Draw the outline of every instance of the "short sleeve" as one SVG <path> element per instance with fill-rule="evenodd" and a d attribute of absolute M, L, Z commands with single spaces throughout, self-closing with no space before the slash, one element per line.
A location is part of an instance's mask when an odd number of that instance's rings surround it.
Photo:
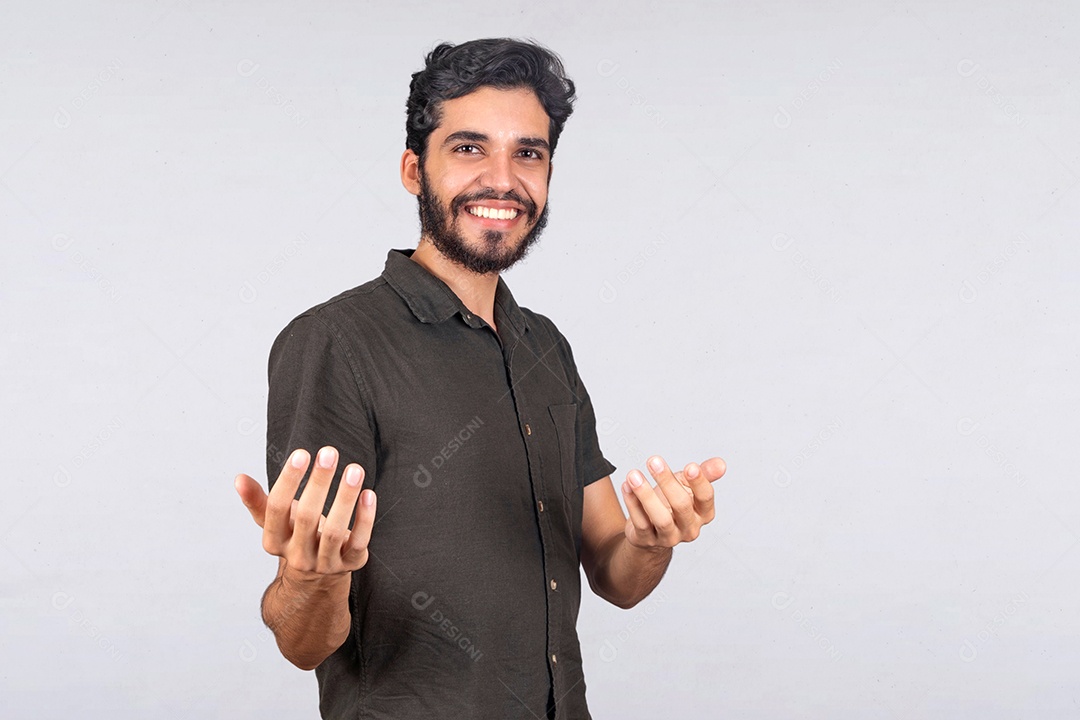
<path fill-rule="evenodd" d="M 356 462 L 365 470 L 364 487 L 373 488 L 377 472 L 373 424 L 362 390 L 361 377 L 357 374 L 346 342 L 331 324 L 317 316 L 304 313 L 284 328 L 273 343 L 268 365 L 267 450 L 266 456 L 268 485 L 272 488 L 284 464 L 295 449 L 304 447 L 314 459 L 321 446 L 333 446 L 339 451 L 339 461 L 324 507 L 324 515 L 330 511 L 344 468 L 351 463 Z M 306 486 L 310 471 L 310 465 L 297 492 L 297 499 Z"/>
<path fill-rule="evenodd" d="M 569 343 L 563 336 L 563 342 L 569 362 L 569 372 L 574 381 L 574 393 L 578 402 L 577 429 L 577 470 L 584 486 L 615 473 L 616 467 L 602 454 L 597 434 L 595 413 L 591 399 L 577 369 Z"/>

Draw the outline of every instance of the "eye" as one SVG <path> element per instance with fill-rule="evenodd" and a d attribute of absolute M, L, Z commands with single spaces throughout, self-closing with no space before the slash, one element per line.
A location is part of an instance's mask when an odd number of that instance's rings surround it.
<path fill-rule="evenodd" d="M 531 159 L 542 160 L 544 155 L 539 151 L 535 149 L 530 148 L 526 148 L 521 151 L 527 158 Z"/>
<path fill-rule="evenodd" d="M 477 145 L 465 143 L 454 148 L 454 152 L 461 152 L 465 154 L 475 154 L 471 151 L 480 151 Z"/>

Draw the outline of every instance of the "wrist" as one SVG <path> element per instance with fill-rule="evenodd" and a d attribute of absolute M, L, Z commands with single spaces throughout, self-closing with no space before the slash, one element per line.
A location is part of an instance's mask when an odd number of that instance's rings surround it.
<path fill-rule="evenodd" d="M 351 615 L 348 606 L 351 583 L 351 572 L 329 575 L 306 571 L 289 570 L 287 565 L 276 581 L 276 590 L 269 606 L 264 606 L 264 619 L 277 636 L 278 630 L 299 623 L 303 628 L 314 617 L 318 617 L 320 629 L 315 634 L 322 632 L 340 635 L 342 640 L 333 646 L 337 648 L 348 634 Z"/>
<path fill-rule="evenodd" d="M 627 537 L 625 541 L 631 552 L 641 557 L 646 557 L 653 558 L 670 556 L 673 550 L 672 547 L 657 545 L 643 546 L 635 544 Z"/>
<path fill-rule="evenodd" d="M 352 571 L 331 574 L 295 569 L 286 564 L 279 579 L 283 590 L 292 593 L 301 593 L 307 595 L 329 594 L 350 588 Z"/>

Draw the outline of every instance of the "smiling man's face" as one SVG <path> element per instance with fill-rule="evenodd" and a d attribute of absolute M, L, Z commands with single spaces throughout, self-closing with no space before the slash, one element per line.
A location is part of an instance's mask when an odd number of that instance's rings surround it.
<path fill-rule="evenodd" d="M 413 152 L 407 150 L 402 161 L 402 179 L 407 188 L 418 196 L 422 233 L 445 257 L 479 274 L 503 272 L 524 257 L 537 240 L 547 221 L 547 195 L 551 166 L 548 143 L 549 119 L 534 92 L 528 89 L 504 90 L 483 86 L 470 94 L 443 102 L 441 124 L 429 135 L 423 164 Z"/>

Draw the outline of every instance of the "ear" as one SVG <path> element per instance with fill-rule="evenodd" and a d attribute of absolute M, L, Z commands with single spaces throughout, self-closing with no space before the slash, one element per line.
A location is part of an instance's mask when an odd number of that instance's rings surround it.
<path fill-rule="evenodd" d="M 550 185 L 554 164 L 553 166 L 553 161 L 549 161 L 549 169 L 547 181 L 547 184 Z"/>
<path fill-rule="evenodd" d="M 401 181 L 406 190 L 414 195 L 420 195 L 419 172 L 419 157 L 415 152 L 410 149 L 406 149 L 401 157 L 400 168 Z"/>

